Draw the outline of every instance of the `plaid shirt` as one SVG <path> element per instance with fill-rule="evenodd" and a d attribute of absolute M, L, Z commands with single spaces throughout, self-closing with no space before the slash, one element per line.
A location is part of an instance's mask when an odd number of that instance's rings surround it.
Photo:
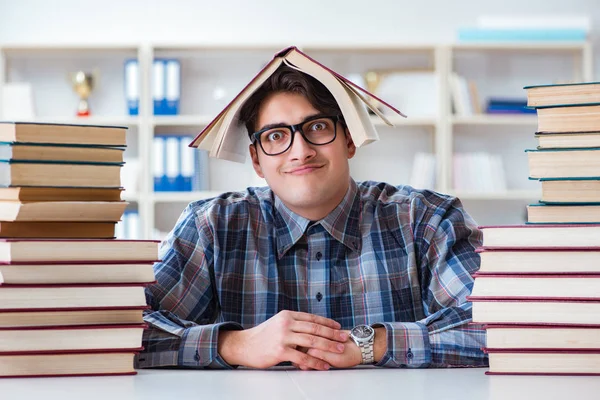
<path fill-rule="evenodd" d="M 350 188 L 342 202 L 323 220 L 312 222 L 292 212 L 267 188 L 249 188 L 247 192 L 225 194 L 215 199 L 193 202 L 183 212 L 174 229 L 161 246 L 161 261 L 154 266 L 157 283 L 147 288 L 146 297 L 151 308 L 144 318 L 150 327 L 144 333 L 143 344 L 146 350 L 136 359 L 137 367 L 179 366 L 188 367 L 231 368 L 217 353 L 218 330 L 253 328 L 283 310 L 303 311 L 337 320 L 347 330 L 361 323 L 386 328 L 388 350 L 377 365 L 387 367 L 487 366 L 487 358 L 481 350 L 485 343 L 485 333 L 480 326 L 471 325 L 471 304 L 466 301 L 474 283 L 471 274 L 478 269 L 480 258 L 473 250 L 481 244 L 481 232 L 456 198 L 405 186 L 394 187 L 383 183 L 365 182 L 358 184 L 351 180 Z"/>

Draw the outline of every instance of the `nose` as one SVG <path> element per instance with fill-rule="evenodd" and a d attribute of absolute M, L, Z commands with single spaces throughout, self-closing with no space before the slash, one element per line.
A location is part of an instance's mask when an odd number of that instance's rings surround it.
<path fill-rule="evenodd" d="M 303 161 L 311 158 L 316 155 L 316 151 L 312 145 L 306 141 L 301 133 L 298 130 L 293 133 L 295 136 L 292 145 L 290 149 L 289 155 L 292 160 L 298 160 Z"/>

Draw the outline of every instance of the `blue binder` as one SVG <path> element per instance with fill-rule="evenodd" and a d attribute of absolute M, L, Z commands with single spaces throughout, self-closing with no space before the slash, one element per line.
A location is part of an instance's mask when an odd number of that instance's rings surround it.
<path fill-rule="evenodd" d="M 124 82 L 124 88 L 126 101 L 129 115 L 135 116 L 139 115 L 139 98 L 140 94 L 139 85 L 139 65 L 137 59 L 129 59 L 125 61 Z"/>

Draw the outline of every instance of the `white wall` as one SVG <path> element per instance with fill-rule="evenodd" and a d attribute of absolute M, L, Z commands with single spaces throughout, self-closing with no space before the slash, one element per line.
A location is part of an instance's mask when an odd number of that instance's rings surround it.
<path fill-rule="evenodd" d="M 0 0 L 0 43 L 117 42 L 167 41 L 172 42 L 241 43 L 309 44 L 322 43 L 391 43 L 414 42 L 444 43 L 454 41 L 456 28 L 475 24 L 476 17 L 481 14 L 516 14 L 527 15 L 543 13 L 564 15 L 568 14 L 591 15 L 595 26 L 594 37 L 598 37 L 600 26 L 600 1 L 596 0 L 420 0 L 243 0 L 174 0 L 87 0 Z"/>

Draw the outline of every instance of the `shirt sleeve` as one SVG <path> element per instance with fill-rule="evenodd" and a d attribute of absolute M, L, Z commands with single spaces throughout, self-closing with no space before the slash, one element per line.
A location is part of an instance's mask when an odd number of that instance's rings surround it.
<path fill-rule="evenodd" d="M 485 345 L 485 331 L 481 325 L 472 324 L 472 304 L 465 299 L 471 293 L 473 282 L 472 274 L 479 269 L 480 257 L 474 250 L 481 245 L 482 235 L 475 222 L 464 210 L 459 200 L 455 198 L 447 198 L 443 205 L 436 207 L 432 212 L 430 207 L 422 212 L 420 223 L 416 224 L 414 231 L 420 278 L 424 318 L 414 322 L 382 322 L 372 327 L 386 327 L 387 343 L 387 351 L 377 365 L 385 367 L 411 367 L 415 368 L 463 366 L 488 366 L 488 360 L 482 349 Z"/>
<path fill-rule="evenodd" d="M 142 342 L 144 349 L 136 358 L 136 368 L 175 366 L 195 368 L 233 368 L 220 357 L 217 350 L 219 330 L 242 329 L 241 325 L 234 323 L 214 323 L 220 310 L 214 284 L 213 255 L 212 236 L 205 217 L 206 213 L 197 211 L 190 205 L 184 211 L 173 230 L 161 245 L 160 254 L 161 261 L 153 265 L 157 282 L 146 289 L 146 299 L 150 309 L 144 314 L 144 320 L 148 327 L 144 332 Z"/>

